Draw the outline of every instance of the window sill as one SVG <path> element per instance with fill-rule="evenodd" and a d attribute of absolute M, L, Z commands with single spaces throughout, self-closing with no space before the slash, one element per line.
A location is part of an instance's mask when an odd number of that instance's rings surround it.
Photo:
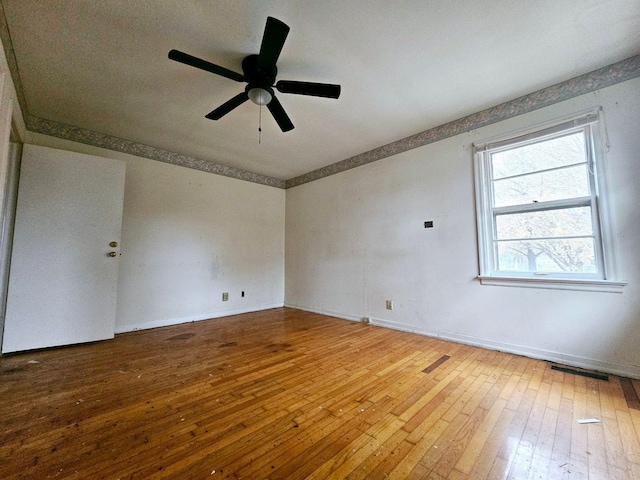
<path fill-rule="evenodd" d="M 563 278 L 544 278 L 522 277 L 511 277 L 481 276 L 477 277 L 483 285 L 491 285 L 517 287 L 536 288 L 566 290 L 590 291 L 595 292 L 622 293 L 624 287 L 628 283 L 608 280 L 569 279 Z"/>

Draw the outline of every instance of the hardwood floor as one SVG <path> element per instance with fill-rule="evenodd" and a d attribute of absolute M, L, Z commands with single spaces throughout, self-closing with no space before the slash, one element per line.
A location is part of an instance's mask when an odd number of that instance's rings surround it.
<path fill-rule="evenodd" d="M 552 370 L 549 363 L 285 308 L 238 316 L 124 334 L 105 342 L 0 357 L 0 478 L 146 479 L 151 478 L 200 479 L 405 479 L 640 479 L 640 410 L 628 405 L 620 378 L 610 375 L 609 382 Z M 625 380 L 624 388 L 640 391 L 640 382 Z M 598 418 L 600 423 L 577 423 L 584 418 Z"/>

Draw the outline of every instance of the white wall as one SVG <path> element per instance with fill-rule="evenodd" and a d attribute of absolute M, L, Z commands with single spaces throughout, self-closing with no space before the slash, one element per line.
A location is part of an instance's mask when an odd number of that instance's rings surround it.
<path fill-rule="evenodd" d="M 355 320 L 370 316 L 373 323 L 450 339 L 640 378 L 640 78 L 511 119 L 288 190 L 286 201 L 286 277 L 285 304 Z M 628 282 L 623 294 L 480 285 L 477 280 L 478 264 L 473 173 L 471 143 L 600 105 L 604 106 L 611 146 L 607 157 L 620 280 Z M 434 220 L 434 229 L 423 229 L 424 220 Z M 394 300 L 394 310 L 385 310 L 386 299 Z"/>
<path fill-rule="evenodd" d="M 29 132 L 28 143 L 124 160 L 126 164 L 125 192 L 117 307 L 116 332 L 166 325 L 282 306 L 284 297 L 284 190 L 228 178 Z M 222 302 L 222 292 L 229 292 L 229 301 Z"/>

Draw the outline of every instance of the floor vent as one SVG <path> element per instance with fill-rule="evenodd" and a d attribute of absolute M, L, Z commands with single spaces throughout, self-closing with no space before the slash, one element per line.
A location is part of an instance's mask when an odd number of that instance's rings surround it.
<path fill-rule="evenodd" d="M 426 368 L 422 371 L 425 373 L 430 373 L 450 358 L 450 356 L 446 355 L 444 355 L 441 357 Z"/>
<path fill-rule="evenodd" d="M 573 374 L 605 381 L 609 381 L 608 377 L 609 376 L 594 372 L 583 371 L 570 368 L 553 365 L 551 369 L 566 373 Z"/>

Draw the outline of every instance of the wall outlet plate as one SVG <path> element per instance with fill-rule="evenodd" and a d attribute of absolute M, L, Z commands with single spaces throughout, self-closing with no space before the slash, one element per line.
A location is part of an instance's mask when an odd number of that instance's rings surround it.
<path fill-rule="evenodd" d="M 363 317 L 362 319 L 362 323 L 366 324 L 370 324 L 371 322 L 371 318 L 369 317 Z"/>
<path fill-rule="evenodd" d="M 386 309 L 389 310 L 393 310 L 393 301 L 391 300 L 386 300 Z"/>
<path fill-rule="evenodd" d="M 222 295 L 222 301 L 228 301 L 229 297 L 229 293 L 227 292 L 223 292 Z"/>
<path fill-rule="evenodd" d="M 433 226 L 433 221 L 425 221 L 424 224 L 424 228 L 433 228 L 434 224 Z"/>

